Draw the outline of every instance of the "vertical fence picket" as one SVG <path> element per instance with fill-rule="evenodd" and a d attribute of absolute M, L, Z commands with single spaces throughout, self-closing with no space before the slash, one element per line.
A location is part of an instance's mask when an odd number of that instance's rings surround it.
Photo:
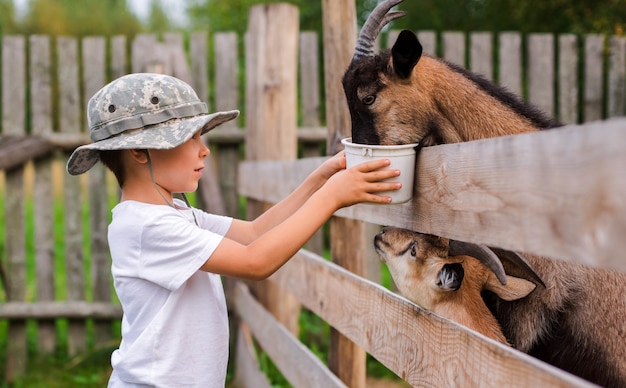
<path fill-rule="evenodd" d="M 505 87 L 512 92 L 520 96 L 523 96 L 522 81 L 522 43 L 521 34 L 516 32 L 506 32 L 500 34 L 498 40 L 499 44 L 498 69 L 498 80 L 499 84 Z"/>
<path fill-rule="evenodd" d="M 559 36 L 559 63 L 558 76 L 559 116 L 558 114 L 559 121 L 565 124 L 574 124 L 578 123 L 579 107 L 578 101 L 579 97 L 578 74 L 579 65 L 577 49 L 578 41 L 577 37 L 572 34 L 564 34 Z"/>
<path fill-rule="evenodd" d="M 111 53 L 111 60 L 110 64 L 111 70 L 111 78 L 114 79 L 121 77 L 127 73 L 127 61 L 126 46 L 127 40 L 125 36 L 113 36 L 110 41 Z"/>
<path fill-rule="evenodd" d="M 418 31 L 417 34 L 419 40 L 422 45 L 424 53 L 435 56 L 437 53 L 437 35 L 435 31 Z"/>
<path fill-rule="evenodd" d="M 530 34 L 528 38 L 528 69 L 529 75 L 528 100 L 550 116 L 554 116 L 554 36 L 551 34 L 541 34 Z"/>
<path fill-rule="evenodd" d="M 609 42 L 609 67 L 608 90 L 607 113 L 608 117 L 624 116 L 626 113 L 626 37 L 611 36 Z"/>
<path fill-rule="evenodd" d="M 37 301 L 43 302 L 55 300 L 54 249 L 54 200 L 56 196 L 54 189 L 52 167 L 54 158 L 43 158 L 35 161 L 35 173 L 33 199 L 34 205 L 35 244 L 37 296 Z M 33 134 L 42 135 L 50 134 L 53 130 L 52 115 L 51 55 L 50 38 L 46 36 L 35 36 L 29 37 L 30 59 L 30 100 Z M 53 353 L 56 345 L 56 330 L 54 320 L 39 320 L 38 325 L 38 339 L 39 353 L 44 355 Z"/>
<path fill-rule="evenodd" d="M 239 65 L 237 35 L 231 32 L 215 33 L 214 38 L 215 56 L 214 67 L 214 106 L 216 111 L 223 111 L 235 109 L 239 106 Z M 239 141 L 221 142 L 216 156 L 216 163 L 219 167 L 219 183 L 227 215 L 239 217 L 239 204 L 237 190 L 237 165 L 239 161 Z M 237 119 L 221 125 L 218 131 L 236 130 L 237 126 Z"/>
<path fill-rule="evenodd" d="M 445 32 L 442 34 L 443 46 L 443 52 L 442 57 L 446 60 L 456 64 L 462 67 L 466 67 L 465 54 L 466 54 L 465 35 L 463 32 Z"/>
<path fill-rule="evenodd" d="M 85 279 L 83 245 L 82 199 L 82 179 L 75 177 L 67 177 L 64 181 L 64 230 L 67 297 L 67 301 L 82 301 L 85 297 Z M 58 65 L 60 125 L 61 132 L 76 134 L 81 132 L 82 123 L 81 118 L 81 104 L 79 83 L 78 50 L 78 44 L 77 39 L 68 37 L 59 37 L 57 41 L 57 48 L 59 61 Z M 86 349 L 86 329 L 84 321 L 70 319 L 68 326 L 68 354 L 75 355 Z"/>
<path fill-rule="evenodd" d="M 493 80 L 493 72 L 492 37 L 492 33 L 482 32 L 470 34 L 470 70 L 482 75 L 489 80 Z"/>
<path fill-rule="evenodd" d="M 604 35 L 593 34 L 586 36 L 584 43 L 585 51 L 584 64 L 584 120 L 588 122 L 602 119 L 603 115 L 603 75 Z"/>
<path fill-rule="evenodd" d="M 6 289 L 8 301 L 24 302 L 26 297 L 26 288 L 25 209 L 24 186 L 24 168 L 20 166 L 6 172 L 5 218 L 11 221 L 11 226 L 5 229 L 5 252 L 7 256 L 5 260 L 7 279 Z M 26 134 L 26 76 L 25 71 L 26 67 L 25 38 L 21 36 L 5 36 L 2 40 L 2 136 L 10 135 L 21 136 Z M 25 373 L 27 361 L 26 321 L 22 319 L 9 321 L 5 380 L 11 382 Z"/>
<path fill-rule="evenodd" d="M 93 300 L 97 302 L 111 302 L 111 278 L 110 261 L 107 242 L 107 229 L 109 216 L 107 192 L 106 172 L 104 166 L 98 162 L 88 173 L 89 232 L 89 245 L 91 260 L 91 288 L 93 292 Z M 84 70 L 83 83 L 83 99 L 81 107 L 86 107 L 90 97 L 106 84 L 106 40 L 102 37 L 88 37 L 83 39 L 82 46 L 82 61 Z M 94 341 L 96 346 L 110 340 L 112 336 L 110 321 L 95 321 L 94 326 Z M 80 126 L 86 128 L 86 121 Z"/>

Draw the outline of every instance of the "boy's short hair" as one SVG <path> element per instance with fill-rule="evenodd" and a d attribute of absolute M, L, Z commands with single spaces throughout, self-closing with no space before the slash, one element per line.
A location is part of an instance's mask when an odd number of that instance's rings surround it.
<path fill-rule="evenodd" d="M 110 170 L 115 176 L 119 186 L 121 189 L 124 185 L 126 176 L 125 177 L 125 172 L 122 154 L 123 150 L 100 150 L 99 153 L 99 158 L 102 164 Z"/>

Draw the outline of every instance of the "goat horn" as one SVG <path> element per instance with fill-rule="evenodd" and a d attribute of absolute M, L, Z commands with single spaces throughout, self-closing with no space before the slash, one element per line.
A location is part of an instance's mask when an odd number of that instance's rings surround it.
<path fill-rule="evenodd" d="M 521 270 L 527 279 L 536 281 L 545 288 L 546 286 L 542 279 L 540 277 L 534 270 L 528 262 L 523 256 L 516 252 L 494 247 L 488 247 L 502 260 L 507 260 Z"/>
<path fill-rule="evenodd" d="M 484 264 L 494 273 L 501 284 L 506 285 L 507 281 L 505 271 L 500 260 L 492 250 L 486 246 L 482 245 L 469 243 L 455 240 L 449 240 L 449 255 L 453 256 L 460 255 L 466 255 L 474 257 Z"/>
<path fill-rule="evenodd" d="M 368 17 L 359 34 L 353 59 L 361 57 L 368 57 L 373 55 L 373 47 L 375 39 L 376 39 L 383 27 L 393 20 L 403 16 L 407 13 L 402 11 L 389 12 L 391 8 L 402 2 L 404 0 L 386 0 L 377 6 Z"/>

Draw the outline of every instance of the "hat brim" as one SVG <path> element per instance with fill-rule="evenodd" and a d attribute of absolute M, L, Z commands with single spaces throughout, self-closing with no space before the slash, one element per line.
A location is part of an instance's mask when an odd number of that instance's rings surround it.
<path fill-rule="evenodd" d="M 106 150 L 139 149 L 169 149 L 177 147 L 187 141 L 201 128 L 201 134 L 205 134 L 212 129 L 239 116 L 239 111 L 235 110 L 170 120 L 166 122 L 126 131 L 117 136 L 75 148 L 67 163 L 67 172 L 72 175 L 79 175 L 91 169 L 99 160 L 99 151 Z"/>

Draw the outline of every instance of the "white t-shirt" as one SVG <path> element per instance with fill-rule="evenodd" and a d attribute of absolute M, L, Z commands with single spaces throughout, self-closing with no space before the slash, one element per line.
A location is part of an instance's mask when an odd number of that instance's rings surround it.
<path fill-rule="evenodd" d="M 200 210 L 187 208 L 182 201 L 176 200 L 176 205 L 187 209 L 181 210 L 165 205 L 155 205 L 132 201 L 121 202 L 112 210 L 113 218 L 108 230 L 108 238 L 112 259 L 112 272 L 115 289 L 124 311 L 122 322 L 122 341 L 118 350 L 114 351 L 111 358 L 113 370 L 108 387 L 224 387 L 228 360 L 228 320 L 224 293 L 220 276 L 199 270 L 221 241 L 232 223 L 232 218 L 208 214 Z M 196 216 L 199 227 L 194 223 L 192 210 Z"/>

